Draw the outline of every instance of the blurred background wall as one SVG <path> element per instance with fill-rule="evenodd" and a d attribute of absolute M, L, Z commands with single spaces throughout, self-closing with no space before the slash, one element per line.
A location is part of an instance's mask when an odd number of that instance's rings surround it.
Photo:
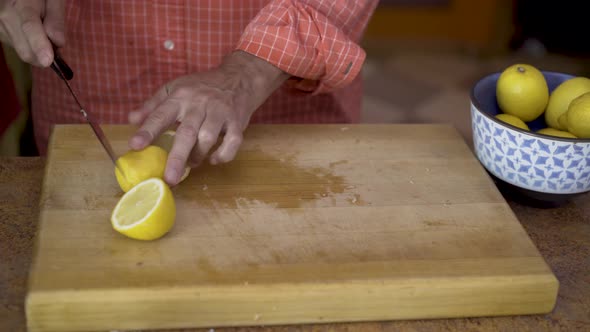
<path fill-rule="evenodd" d="M 430 47 L 434 48 L 458 46 L 468 47 L 482 51 L 498 51 L 506 47 L 514 29 L 513 24 L 514 2 L 509 0 L 382 0 L 369 25 L 366 32 L 366 40 L 383 42 L 384 46 L 392 47 L 394 43 L 399 47 Z"/>

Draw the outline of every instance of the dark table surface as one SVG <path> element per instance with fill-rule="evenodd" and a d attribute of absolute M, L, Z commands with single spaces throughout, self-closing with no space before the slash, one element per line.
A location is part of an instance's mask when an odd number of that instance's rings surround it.
<path fill-rule="evenodd" d="M 356 323 L 237 328 L 216 328 L 215 332 L 240 331 L 343 331 L 518 331 L 590 331 L 590 195 L 582 195 L 559 207 L 541 208 L 521 204 L 506 196 L 508 202 L 560 282 L 557 304 L 552 313 L 544 315 L 479 318 Z M 39 203 L 45 160 L 37 157 L 0 157 L 0 331 L 15 332 L 26 330 L 24 307 L 27 277 L 32 255 L 33 240 L 36 229 Z M 197 329 L 193 331 L 208 331 L 209 329 Z"/>

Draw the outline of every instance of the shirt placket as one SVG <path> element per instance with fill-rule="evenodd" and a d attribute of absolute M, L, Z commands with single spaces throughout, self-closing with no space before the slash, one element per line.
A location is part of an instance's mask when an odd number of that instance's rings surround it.
<path fill-rule="evenodd" d="M 155 54 L 160 72 L 165 80 L 171 80 L 186 73 L 187 69 L 186 49 L 187 45 L 186 40 L 185 17 L 186 5 L 186 1 L 182 0 L 175 0 L 171 1 L 154 1 L 155 27 Z"/>

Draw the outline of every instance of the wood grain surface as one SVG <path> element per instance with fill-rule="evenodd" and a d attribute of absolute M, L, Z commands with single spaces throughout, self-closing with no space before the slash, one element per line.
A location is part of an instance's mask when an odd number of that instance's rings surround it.
<path fill-rule="evenodd" d="M 26 305 L 28 325 L 32 331 L 77 331 L 279 324 L 421 318 L 488 316 L 550 312 L 555 304 L 558 282 L 501 195 L 454 128 L 441 125 L 283 125 L 252 126 L 246 133 L 245 143 L 235 161 L 223 166 L 203 166 L 194 170 L 187 180 L 173 189 L 178 211 L 177 224 L 170 234 L 154 242 L 141 242 L 125 238 L 110 228 L 109 215 L 122 194 L 113 175 L 113 166 L 87 125 L 56 126 L 52 139 L 42 190 L 40 219 Z M 134 129 L 126 126 L 104 127 L 118 154 L 127 151 L 126 141 Z"/>

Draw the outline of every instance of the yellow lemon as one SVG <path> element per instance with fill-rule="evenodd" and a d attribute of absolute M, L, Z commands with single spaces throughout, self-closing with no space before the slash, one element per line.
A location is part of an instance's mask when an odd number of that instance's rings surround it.
<path fill-rule="evenodd" d="M 571 79 L 567 80 L 562 83 L 551 93 L 545 113 L 545 120 L 548 126 L 560 130 L 564 130 L 567 128 L 560 126 L 558 118 L 566 112 L 572 100 L 585 93 L 590 92 L 590 79 L 583 77 L 576 77 Z"/>
<path fill-rule="evenodd" d="M 522 129 L 529 131 L 530 130 L 526 123 L 517 117 L 509 114 L 499 114 L 495 116 L 495 117 L 500 120 Z"/>
<path fill-rule="evenodd" d="M 562 114 L 558 119 L 558 121 L 560 128 L 565 128 L 566 130 L 568 126 L 567 123 L 567 110 L 566 113 Z"/>
<path fill-rule="evenodd" d="M 563 123 L 567 131 L 580 138 L 590 138 L 590 93 L 585 93 L 572 101 L 569 106 L 567 112 L 562 115 L 559 119 L 560 123 Z"/>
<path fill-rule="evenodd" d="M 138 184 L 124 194 L 117 204 L 113 211 L 111 218 L 112 227 L 118 232 L 130 238 L 140 240 L 154 240 L 163 236 L 171 230 L 175 223 L 176 213 L 175 203 L 172 192 L 166 183 L 161 178 L 150 178 Z"/>
<path fill-rule="evenodd" d="M 117 180 L 121 188 L 124 192 L 128 192 L 132 188 L 139 183 L 147 179 L 155 177 L 158 178 L 163 178 L 167 160 L 168 153 L 163 149 L 157 146 L 151 145 L 140 151 L 129 151 L 120 157 L 118 158 L 115 173 Z"/>
<path fill-rule="evenodd" d="M 543 128 L 545 129 L 538 130 L 537 133 L 545 135 L 552 136 L 567 138 L 577 138 L 576 136 L 566 131 L 564 131 L 552 128 Z"/>
<path fill-rule="evenodd" d="M 540 116 L 544 111 L 547 105 L 549 97 L 548 87 L 545 79 L 542 73 L 533 66 L 525 64 L 515 64 L 505 69 L 498 78 L 496 89 L 497 102 L 504 113 L 516 116 L 525 122 L 529 122 Z"/>
<path fill-rule="evenodd" d="M 172 130 L 167 130 L 155 140 L 154 139 L 153 145 L 159 146 L 160 147 L 169 153 L 170 153 L 171 150 L 174 142 L 176 132 Z M 191 169 L 189 166 L 185 166 L 184 172 L 182 176 L 181 177 L 180 182 L 181 182 L 189 176 Z"/>

